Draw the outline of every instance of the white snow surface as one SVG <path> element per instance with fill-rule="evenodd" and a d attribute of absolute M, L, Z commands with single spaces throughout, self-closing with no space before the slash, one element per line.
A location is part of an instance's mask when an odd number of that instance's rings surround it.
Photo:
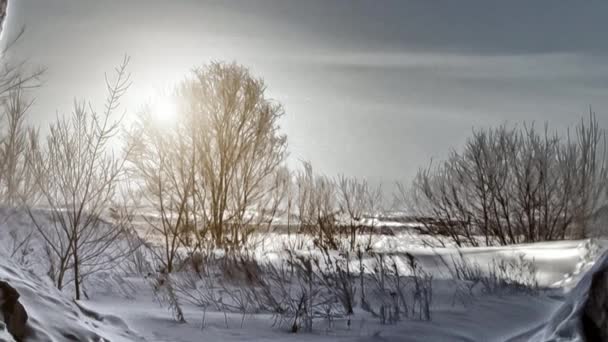
<path fill-rule="evenodd" d="M 431 248 L 425 243 L 426 238 L 408 230 L 398 232 L 395 236 L 372 236 L 374 250 L 402 260 L 407 252 L 413 254 L 425 269 L 433 274 L 433 293 L 432 322 L 403 320 L 393 325 L 381 325 L 376 318 L 358 309 L 349 328 L 344 321 L 337 320 L 330 329 L 324 321 L 315 322 L 314 333 L 290 333 L 283 327 L 273 326 L 271 317 L 266 314 L 254 314 L 243 317 L 240 313 L 205 312 L 200 307 L 182 303 L 186 323 L 176 323 L 168 310 L 155 302 L 149 281 L 142 275 L 128 273 L 121 267 L 104 271 L 89 280 L 86 286 L 90 298 L 74 303 L 68 290 L 62 293 L 54 288 L 45 273 L 48 266 L 40 243 L 35 237 L 25 253 L 13 253 L 11 232 L 26 233 L 32 228 L 26 215 L 8 215 L 6 210 L 0 209 L 0 248 L 4 251 L 0 258 L 0 279 L 9 282 L 21 295 L 21 300 L 30 317 L 29 323 L 34 333 L 33 341 L 164 341 L 168 342 L 223 341 L 449 341 L 581 341 L 578 317 L 589 287 L 592 273 L 603 265 L 608 266 L 608 255 L 604 255 L 596 262 L 608 244 L 601 240 L 549 242 L 502 247 L 464 248 L 459 251 L 455 247 Z M 536 268 L 536 279 L 543 289 L 537 295 L 521 294 L 489 294 L 479 293 L 466 305 L 455 302 L 455 290 L 457 285 L 450 275 L 445 262 L 458 257 L 460 252 L 471 263 L 485 267 L 497 260 L 515 260 L 522 258 L 532 262 Z M 254 251 L 256 258 L 266 260 L 282 260 L 285 246 L 289 245 L 305 252 L 310 249 L 311 240 L 301 235 L 271 234 L 257 237 Z M 4 330 L 0 328 L 0 341 L 11 341 Z M 367 241 L 369 236 L 359 236 L 360 241 Z"/>
<path fill-rule="evenodd" d="M 138 277 L 126 278 L 128 282 L 138 289 L 133 297 L 127 300 L 110 293 L 94 298 L 86 304 L 100 311 L 111 313 L 122 318 L 149 341 L 269 341 L 471 341 L 579 341 L 576 329 L 568 330 L 569 324 L 577 320 L 577 311 L 572 311 L 565 319 L 559 312 L 574 302 L 580 304 L 584 298 L 577 290 L 580 278 L 585 278 L 602 248 L 603 242 L 579 241 L 549 242 L 505 247 L 465 248 L 460 251 L 466 258 L 481 265 L 485 265 L 495 259 L 516 260 L 521 254 L 536 264 L 539 284 L 547 289 L 535 296 L 519 294 L 487 295 L 480 294 L 467 306 L 453 304 L 455 285 L 451 279 L 441 258 L 445 260 L 457 255 L 457 251 L 452 248 L 430 248 L 408 243 L 400 244 L 383 236 L 377 244 L 389 241 L 395 245 L 385 249 L 398 256 L 406 250 L 416 256 L 424 266 L 435 275 L 433 317 L 431 322 L 410 321 L 405 320 L 395 325 L 380 325 L 376 319 L 360 311 L 356 312 L 352 326 L 348 328 L 344 322 L 337 322 L 330 330 L 323 321 L 316 324 L 315 332 L 311 334 L 302 333 L 291 334 L 284 328 L 273 327 L 269 316 L 262 314 L 247 316 L 243 322 L 240 314 L 213 312 L 203 313 L 203 309 L 183 303 L 184 312 L 187 323 L 180 324 L 173 321 L 167 310 L 154 303 L 152 293 L 146 281 Z M 269 243 L 265 252 L 260 251 L 259 258 L 280 259 L 281 253 Z M 286 237 L 273 236 L 271 240 L 277 245 L 279 240 Z M 560 334 L 571 338 L 553 338 Z"/>
<path fill-rule="evenodd" d="M 589 270 L 583 273 L 576 285 L 568 294 L 566 299 L 552 315 L 548 322 L 539 328 L 538 331 L 528 338 L 529 341 L 585 341 L 582 331 L 582 323 L 580 319 L 584 310 L 584 305 L 588 297 L 593 278 L 596 272 L 605 270 L 608 266 L 608 252 L 604 252 L 604 254 L 597 259 Z M 524 334 L 521 338 L 526 338 L 528 334 Z"/>
<path fill-rule="evenodd" d="M 29 316 L 28 323 L 30 331 L 26 341 L 118 341 L 142 341 L 143 339 L 129 329 L 126 323 L 116 316 L 100 314 L 92 310 L 88 310 L 81 305 L 74 302 L 47 282 L 28 270 L 17 264 L 9 257 L 3 254 L 0 258 L 0 280 L 6 281 L 19 292 L 20 296 L 19 300 L 25 308 Z M 3 328 L 0 332 L 0 340 L 12 341 L 10 337 Z"/>

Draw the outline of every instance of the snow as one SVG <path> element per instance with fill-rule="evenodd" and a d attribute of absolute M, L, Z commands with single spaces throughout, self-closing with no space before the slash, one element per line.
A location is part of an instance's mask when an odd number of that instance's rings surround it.
<path fill-rule="evenodd" d="M 124 318 L 134 328 L 142 333 L 148 341 L 249 341 L 375 341 L 502 341 L 514 332 L 520 332 L 530 327 L 530 322 L 542 320 L 555 305 L 555 301 L 533 298 L 493 298 L 467 309 L 449 309 L 436 312 L 432 322 L 404 321 L 396 325 L 380 325 L 373 317 L 355 320 L 351 328 L 337 325 L 329 332 L 321 323 L 313 334 L 291 334 L 282 329 L 272 328 L 269 317 L 262 316 L 247 318 L 242 327 L 240 314 L 228 315 L 227 326 L 222 313 L 207 313 L 205 319 L 205 327 L 201 330 L 202 314 L 201 309 L 185 305 L 186 324 L 180 324 L 168 319 L 168 312 L 151 301 L 150 294 L 143 294 L 132 302 L 138 305 L 121 305 L 121 301 L 114 298 L 97 298 L 91 305 L 101 311 L 105 311 Z M 510 310 L 496 310 L 507 306 Z"/>
<path fill-rule="evenodd" d="M 45 273 L 47 268 L 41 242 L 35 238 L 24 250 L 13 254 L 12 240 L 15 235 L 21 236 L 31 229 L 27 216 L 2 209 L 0 215 L 0 247 L 5 251 L 0 260 L 0 279 L 8 281 L 22 295 L 21 300 L 30 317 L 30 323 L 36 334 L 34 341 L 65 341 L 69 335 L 80 341 L 101 341 L 100 338 L 113 341 L 221 341 L 226 342 L 252 340 L 256 341 L 550 341 L 580 341 L 577 318 L 589 287 L 591 274 L 601 266 L 608 263 L 608 253 L 597 261 L 608 242 L 599 240 L 549 242 L 502 247 L 463 248 L 458 250 L 452 246 L 430 248 L 426 242 L 427 238 L 407 229 L 398 230 L 394 236 L 384 235 L 371 236 L 374 250 L 396 259 L 404 272 L 406 253 L 412 254 L 433 277 L 433 291 L 432 320 L 428 322 L 403 319 L 395 325 L 381 325 L 378 319 L 357 308 L 350 327 L 342 320 L 336 320 L 331 328 L 322 320 L 315 321 L 314 333 L 289 333 L 285 327 L 274 326 L 271 316 L 262 313 L 247 315 L 244 320 L 240 313 L 209 311 L 188 303 L 182 302 L 186 323 L 176 323 L 167 309 L 156 302 L 149 279 L 119 267 L 99 273 L 87 282 L 86 287 L 90 298 L 77 302 L 71 301 L 69 288 L 62 293 L 55 289 Z M 536 293 L 487 293 L 477 288 L 467 303 L 459 301 L 455 293 L 459 285 L 450 269 L 451 261 L 463 258 L 487 272 L 494 262 L 524 260 L 534 265 L 536 279 L 541 289 Z M 284 259 L 285 246 L 297 247 L 301 252 L 310 252 L 312 241 L 304 235 L 269 233 L 255 237 L 252 246 L 256 259 L 277 262 Z M 11 340 L 0 326 L 0 340 Z M 357 237 L 362 243 L 370 240 L 369 234 Z"/>
<path fill-rule="evenodd" d="M 51 285 L 30 271 L 17 264 L 9 257 L 3 254 L 0 258 L 0 280 L 6 281 L 17 290 L 20 295 L 19 300 L 25 308 L 29 316 L 28 323 L 31 329 L 31 335 L 27 341 L 63 341 L 67 340 L 86 341 L 142 341 L 141 337 L 132 331 L 125 322 L 116 316 L 100 314 L 92 310 L 87 310 L 70 300 Z M 6 330 L 0 330 L 0 339 L 11 341 L 6 335 Z"/>
<path fill-rule="evenodd" d="M 608 266 L 608 252 L 606 252 L 595 261 L 585 264 L 591 266 L 589 270 L 577 274 L 572 277 L 578 276 L 581 279 L 576 282 L 576 286 L 570 291 L 566 299 L 552 315 L 548 322 L 537 331 L 529 340 L 534 342 L 549 341 L 584 341 L 580 319 L 588 296 L 594 274 L 601 270 L 605 270 Z"/>
<path fill-rule="evenodd" d="M 600 250 L 596 243 L 587 240 L 543 243 L 504 247 L 482 248 L 467 248 L 460 251 L 467 258 L 482 265 L 497 258 L 513 260 L 522 254 L 536 263 L 540 284 L 549 288 L 534 296 L 518 294 L 512 295 L 479 295 L 467 306 L 451 304 L 454 299 L 454 283 L 450 280 L 444 264 L 438 260 L 440 256 L 445 259 L 458 253 L 452 248 L 432 249 L 419 246 L 410 250 L 437 278 L 434 283 L 434 295 L 437 299 L 433 309 L 433 318 L 431 322 L 403 321 L 395 325 L 380 325 L 376 319 L 362 312 L 356 312 L 356 318 L 349 329 L 344 322 L 339 322 L 329 331 L 323 322 L 319 322 L 313 334 L 290 334 L 283 329 L 272 326 L 270 317 L 261 314 L 246 318 L 241 326 L 242 315 L 217 312 L 203 313 L 202 309 L 189 304 L 183 304 L 185 316 L 187 323 L 181 324 L 174 322 L 167 310 L 154 302 L 152 293 L 145 281 L 139 278 L 128 279 L 139 289 L 136 296 L 125 305 L 125 300 L 111 295 L 100 296 L 87 303 L 98 310 L 111 313 L 124 319 L 149 341 L 241 341 L 255 339 L 255 341 L 486 341 L 525 340 L 544 326 L 553 312 L 564 305 L 564 298 L 570 298 L 562 291 L 565 283 L 577 282 L 593 263 L 589 250 Z M 278 252 L 274 251 L 271 255 L 278 259 Z M 206 323 L 201 329 L 204 314 Z"/>

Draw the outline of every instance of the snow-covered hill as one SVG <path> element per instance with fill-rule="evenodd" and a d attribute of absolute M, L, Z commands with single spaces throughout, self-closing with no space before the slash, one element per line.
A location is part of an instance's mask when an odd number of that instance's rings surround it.
<path fill-rule="evenodd" d="M 27 341 L 139 341 L 143 339 L 130 330 L 126 324 L 119 318 L 111 315 L 105 315 L 85 308 L 68 299 L 65 294 L 61 293 L 46 281 L 12 261 L 9 257 L 2 255 L 0 259 L 0 279 L 7 282 L 18 291 L 21 296 L 19 300 L 25 308 L 29 316 L 28 323 L 30 330 Z"/>

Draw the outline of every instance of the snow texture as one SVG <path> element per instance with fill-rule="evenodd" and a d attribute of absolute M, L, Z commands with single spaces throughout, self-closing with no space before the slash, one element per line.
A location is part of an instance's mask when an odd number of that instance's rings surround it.
<path fill-rule="evenodd" d="M 55 289 L 45 273 L 48 267 L 40 240 L 34 236 L 30 244 L 13 253 L 13 240 L 27 235 L 32 230 L 27 215 L 0 208 L 0 247 L 4 252 L 0 257 L 0 279 L 9 282 L 21 295 L 20 300 L 27 310 L 32 334 L 28 341 L 163 341 L 170 342 L 219 341 L 391 341 L 581 341 L 579 317 L 588 292 L 593 273 L 608 266 L 608 253 L 598 258 L 608 243 L 600 240 L 550 242 L 501 247 L 465 248 L 458 250 L 453 247 L 431 248 L 424 242 L 425 238 L 408 229 L 398 231 L 393 235 L 373 236 L 373 249 L 402 261 L 407 253 L 414 255 L 426 271 L 433 273 L 433 293 L 432 322 L 404 320 L 392 325 L 381 325 L 377 319 L 357 308 L 351 327 L 343 320 L 336 320 L 331 328 L 321 320 L 315 324 L 314 332 L 293 334 L 281 327 L 273 326 L 271 316 L 263 313 L 247 315 L 244 319 L 240 313 L 205 311 L 199 307 L 184 303 L 183 307 L 186 323 L 178 323 L 173 320 L 169 311 L 155 302 L 149 280 L 143 275 L 126 272 L 120 267 L 102 272 L 87 281 L 86 288 L 90 298 L 76 303 L 72 300 L 69 288 L 62 292 Z M 523 259 L 534 264 L 538 283 L 542 289 L 538 294 L 505 293 L 489 294 L 478 290 L 466 306 L 455 301 L 455 290 L 458 284 L 451 276 L 447 262 L 461 256 L 486 270 L 495 260 L 515 261 Z M 254 252 L 256 258 L 268 261 L 283 259 L 285 245 L 297 246 L 302 252 L 309 249 L 312 241 L 303 236 L 272 233 L 268 236 L 260 236 Z M 4 328 L 0 325 L 0 340 L 12 341 Z M 361 235 L 360 239 L 366 242 L 369 236 Z"/>

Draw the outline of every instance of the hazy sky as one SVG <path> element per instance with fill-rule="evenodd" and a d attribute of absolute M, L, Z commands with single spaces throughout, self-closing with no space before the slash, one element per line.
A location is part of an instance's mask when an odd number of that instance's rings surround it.
<path fill-rule="evenodd" d="M 99 99 L 103 86 L 103 74 L 119 62 L 125 53 L 132 57 L 133 86 L 126 106 L 132 111 L 158 90 L 164 89 L 184 77 L 192 67 L 214 60 L 236 61 L 251 67 L 254 74 L 265 77 L 271 96 L 284 104 L 287 112 L 282 125 L 289 138 L 292 159 L 310 160 L 317 169 L 331 175 L 342 173 L 380 180 L 408 179 L 432 158 L 442 158 L 450 148 L 460 146 L 473 127 L 527 120 L 541 122 L 549 120 L 555 129 L 574 124 L 592 105 L 603 125 L 608 125 L 608 1 L 433 1 L 245 0 L 241 1 L 165 0 L 11 0 L 8 23 L 11 29 L 26 25 L 26 36 L 14 52 L 17 57 L 28 58 L 31 64 L 48 66 L 44 86 L 36 91 L 37 101 L 31 116 L 42 125 L 59 112 L 68 112 L 74 97 Z"/>

